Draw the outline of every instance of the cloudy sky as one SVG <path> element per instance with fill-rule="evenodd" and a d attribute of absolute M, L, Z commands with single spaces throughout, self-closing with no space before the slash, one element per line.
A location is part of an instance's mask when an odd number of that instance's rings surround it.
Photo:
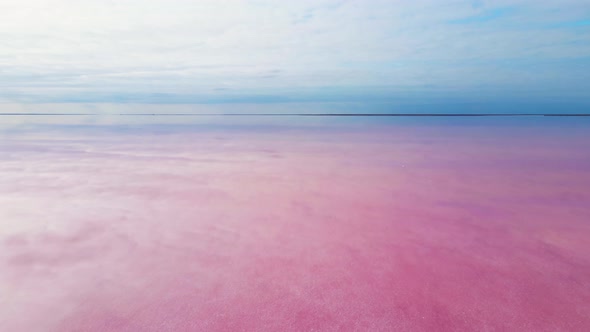
<path fill-rule="evenodd" d="M 0 101 L 13 104 L 90 102 L 109 103 L 211 103 L 350 102 L 375 101 L 437 104 L 442 100 L 459 102 L 540 101 L 583 103 L 590 98 L 590 2 L 586 0 L 412 0 L 312 0 L 287 1 L 255 0 L 1 0 L 0 5 Z"/>

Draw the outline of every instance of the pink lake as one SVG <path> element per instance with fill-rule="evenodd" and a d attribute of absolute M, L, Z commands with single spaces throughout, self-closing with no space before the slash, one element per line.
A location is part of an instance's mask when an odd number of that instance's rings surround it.
<path fill-rule="evenodd" d="M 287 124 L 276 123 L 223 125 L 171 123 L 167 125 L 106 123 L 94 124 L 17 125 L 0 128 L 0 331 L 565 331 L 590 331 L 590 119 L 538 120 L 519 120 L 385 121 L 381 119 L 362 122 L 350 120 L 329 124 L 314 120 L 284 120 Z"/>

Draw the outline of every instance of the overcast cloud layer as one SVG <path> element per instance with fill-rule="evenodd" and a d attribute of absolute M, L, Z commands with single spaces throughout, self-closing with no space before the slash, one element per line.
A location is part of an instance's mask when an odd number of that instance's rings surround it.
<path fill-rule="evenodd" d="M 332 0 L 287 2 L 259 0 L 245 1 L 143 0 L 108 1 L 102 0 L 21 0 L 0 2 L 0 101 L 12 103 L 81 102 L 209 103 L 226 102 L 343 101 L 429 99 L 494 100 L 524 99 L 583 100 L 590 96 L 590 4 L 587 0 L 521 0 L 475 1 L 403 0 L 338 1 Z"/>

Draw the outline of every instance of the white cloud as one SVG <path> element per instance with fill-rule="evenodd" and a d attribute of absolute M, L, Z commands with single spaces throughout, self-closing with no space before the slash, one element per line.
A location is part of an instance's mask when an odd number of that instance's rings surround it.
<path fill-rule="evenodd" d="M 247 1 L 129 0 L 123 1 L 23 0 L 0 2 L 0 83 L 2 99 L 22 101 L 64 96 L 106 95 L 116 93 L 142 94 L 160 92 L 184 95 L 271 94 L 279 88 L 295 91 L 317 87 L 403 87 L 440 86 L 449 89 L 463 89 L 475 85 L 538 85 L 538 81 L 567 80 L 569 88 L 586 79 L 575 65 L 547 65 L 548 61 L 590 57 L 590 42 L 579 30 L 551 28 L 553 23 L 583 19 L 581 15 L 589 6 L 582 0 L 550 1 L 448 1 L 420 0 L 411 2 L 398 0 L 344 1 Z M 511 9 L 491 20 L 475 24 L 449 24 L 449 22 L 475 16 L 500 8 Z M 528 63 L 546 63 L 537 69 L 505 66 L 505 61 L 514 59 Z"/>

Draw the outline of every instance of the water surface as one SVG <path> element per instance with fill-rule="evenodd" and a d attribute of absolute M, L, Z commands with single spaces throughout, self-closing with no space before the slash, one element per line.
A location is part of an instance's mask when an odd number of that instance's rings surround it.
<path fill-rule="evenodd" d="M 590 329 L 590 135 L 590 118 L 437 118 L 161 117 L 148 116 L 4 117 L 0 131 L 0 331 L 184 331 L 188 330 L 327 331 L 470 331 L 477 330 L 584 331 Z"/>

